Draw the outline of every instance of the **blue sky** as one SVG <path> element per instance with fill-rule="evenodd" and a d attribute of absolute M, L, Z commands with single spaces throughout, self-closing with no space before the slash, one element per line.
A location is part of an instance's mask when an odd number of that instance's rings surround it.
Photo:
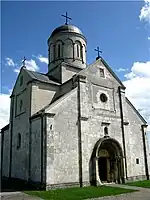
<path fill-rule="evenodd" d="M 38 2 L 20 1 L 9 2 L 3 1 L 1 7 L 2 15 L 1 58 L 1 73 L 2 77 L 1 86 L 1 91 L 3 96 L 8 97 L 11 90 L 15 82 L 22 58 L 25 56 L 30 67 L 41 72 L 47 72 L 47 66 L 46 62 L 47 56 L 47 40 L 53 30 L 57 27 L 65 23 L 64 19 L 61 15 L 67 11 L 69 16 L 73 19 L 70 23 L 79 27 L 82 31 L 87 39 L 87 63 L 90 63 L 94 61 L 97 55 L 94 50 L 98 45 L 103 52 L 102 56 L 127 87 L 126 94 L 132 102 L 142 113 L 150 125 L 150 108 L 148 111 L 147 106 L 150 106 L 148 92 L 150 89 L 150 33 L 150 0 L 141 1 L 131 2 L 127 1 L 121 2 L 117 1 L 83 2 L 64 2 L 62 1 L 58 2 L 42 1 Z M 1 118 L 6 117 L 6 111 L 8 114 L 8 105 L 2 105 L 4 114 Z M 45 60 L 40 59 L 39 55 Z"/>
<path fill-rule="evenodd" d="M 139 12 L 144 2 L 30 2 L 24 1 L 26 2 L 2 2 L 2 61 L 4 61 L 7 56 L 11 58 L 18 63 L 19 63 L 25 55 L 27 59 L 31 59 L 33 55 L 41 54 L 46 57 L 47 55 L 47 40 L 53 30 L 58 26 L 64 23 L 64 18 L 60 15 L 68 11 L 69 16 L 73 19 L 71 23 L 79 27 L 83 32 L 87 39 L 87 62 L 90 63 L 94 61 L 96 56 L 95 48 L 99 45 L 103 52 L 102 55 L 114 70 L 120 68 L 131 68 L 134 61 L 147 61 L 149 57 L 149 53 L 147 41 L 148 31 L 144 26 L 146 25 L 140 22 L 139 17 Z M 8 68 L 2 63 L 3 72 L 2 70 L 2 85 L 12 88 L 16 75 L 13 71 L 13 69 Z M 40 71 L 45 72 L 47 71 L 47 64 L 40 64 Z M 123 73 L 118 73 L 119 77 L 124 80 Z M 7 92 L 5 88 L 2 88 L 2 92 Z"/>

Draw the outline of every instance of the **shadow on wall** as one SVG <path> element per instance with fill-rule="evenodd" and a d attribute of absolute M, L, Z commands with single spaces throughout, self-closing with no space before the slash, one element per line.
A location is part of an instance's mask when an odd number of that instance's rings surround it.
<path fill-rule="evenodd" d="M 94 149 L 91 156 L 89 163 L 89 175 L 90 185 L 95 186 L 97 185 L 96 176 L 96 148 L 94 148 Z"/>
<path fill-rule="evenodd" d="M 6 178 L 3 177 L 1 181 L 0 193 L 1 192 L 9 192 L 22 191 L 37 190 L 45 190 L 45 185 L 41 185 L 40 183 L 35 183 L 37 184 L 30 183 L 26 181 L 18 179 L 13 179 L 15 178 L 10 179 Z"/>
<path fill-rule="evenodd" d="M 150 153 L 150 130 L 148 131 L 147 132 L 148 139 L 149 151 L 149 155 Z M 149 126 L 150 126 L 150 125 L 149 124 Z"/>

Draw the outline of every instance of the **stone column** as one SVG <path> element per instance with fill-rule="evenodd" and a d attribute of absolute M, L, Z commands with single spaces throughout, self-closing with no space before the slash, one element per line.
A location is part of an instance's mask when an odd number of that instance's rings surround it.
<path fill-rule="evenodd" d="M 98 184 L 102 185 L 103 184 L 100 179 L 99 174 L 99 170 L 98 161 L 98 157 L 94 158 L 96 159 L 96 180 Z"/>

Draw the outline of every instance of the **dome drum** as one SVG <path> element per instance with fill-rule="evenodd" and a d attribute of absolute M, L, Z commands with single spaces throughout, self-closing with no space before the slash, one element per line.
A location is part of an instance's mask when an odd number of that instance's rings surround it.
<path fill-rule="evenodd" d="M 49 52 L 49 57 L 48 55 L 49 61 L 49 70 L 53 68 L 59 64 L 60 62 L 65 61 L 65 62 L 73 64 L 80 68 L 85 68 L 86 66 L 86 39 L 83 35 L 81 31 L 76 27 L 72 25 L 64 25 L 55 29 L 48 40 Z"/>

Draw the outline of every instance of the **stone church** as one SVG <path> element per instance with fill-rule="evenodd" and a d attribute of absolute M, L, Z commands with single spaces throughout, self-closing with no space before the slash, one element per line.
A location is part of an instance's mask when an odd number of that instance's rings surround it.
<path fill-rule="evenodd" d="M 98 56 L 92 64 L 86 65 L 87 39 L 78 27 L 66 23 L 53 31 L 48 39 L 48 71 L 46 74 L 30 71 L 26 69 L 25 64 L 21 69 L 11 95 L 10 119 L 9 124 L 1 130 L 1 160 L 2 177 L 4 178 L 27 181 L 32 184 L 39 184 L 47 188 L 75 186 L 96 185 L 110 182 L 121 183 L 132 180 L 136 180 L 149 179 L 150 165 L 150 159 L 148 147 L 148 141 L 146 131 L 147 123 L 125 95 L 126 88 L 111 68 L 102 57 Z"/>

